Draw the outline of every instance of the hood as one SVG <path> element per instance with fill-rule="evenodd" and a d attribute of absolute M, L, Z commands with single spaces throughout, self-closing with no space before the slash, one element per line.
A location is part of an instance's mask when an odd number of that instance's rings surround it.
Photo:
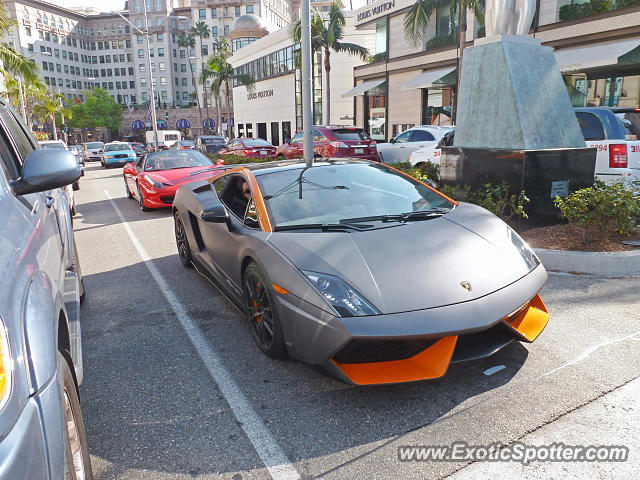
<path fill-rule="evenodd" d="M 436 219 L 404 223 L 393 227 L 367 231 L 310 233 L 302 231 L 274 232 L 267 240 L 300 269 L 335 275 L 343 279 L 385 314 L 432 308 L 477 299 L 504 287 L 526 275 L 531 270 L 508 238 L 508 226 L 482 208 L 480 217 L 469 215 L 487 238 L 465 226 L 465 204 L 446 215 Z M 462 287 L 460 282 L 470 282 L 471 292 Z"/>
<path fill-rule="evenodd" d="M 193 181 L 207 179 L 216 174 L 219 170 L 211 170 L 194 175 L 190 175 L 193 173 L 208 167 L 199 167 L 181 168 L 177 169 L 142 172 L 151 176 L 159 180 L 167 185 L 179 185 Z"/>

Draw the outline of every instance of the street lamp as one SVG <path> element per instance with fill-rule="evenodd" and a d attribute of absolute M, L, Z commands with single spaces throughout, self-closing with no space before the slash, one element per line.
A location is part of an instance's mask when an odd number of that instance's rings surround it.
<path fill-rule="evenodd" d="M 116 13 L 135 30 L 144 36 L 146 45 L 147 55 L 147 66 L 149 71 L 150 83 L 150 90 L 151 96 L 150 101 L 151 103 L 152 121 L 156 151 L 158 148 L 158 137 L 156 113 L 155 96 L 152 71 L 151 66 L 148 23 L 147 17 L 146 0 L 143 0 L 142 5 L 144 16 L 145 31 L 141 30 L 133 24 L 119 12 Z"/>

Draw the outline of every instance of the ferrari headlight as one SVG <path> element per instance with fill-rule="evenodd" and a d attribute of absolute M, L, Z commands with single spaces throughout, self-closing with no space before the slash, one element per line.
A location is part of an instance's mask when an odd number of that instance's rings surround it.
<path fill-rule="evenodd" d="M 158 189 L 162 189 L 164 187 L 163 186 L 162 182 L 155 178 L 149 175 L 144 175 L 144 178 L 154 187 Z"/>
<path fill-rule="evenodd" d="M 0 409 L 1 411 L 8 399 L 11 387 L 12 366 L 9 349 L 7 332 L 1 318 L 0 321 Z"/>
<path fill-rule="evenodd" d="M 377 315 L 381 313 L 361 295 L 340 278 L 331 275 L 302 270 L 303 272 L 321 294 L 334 308 L 342 317 Z"/>
<path fill-rule="evenodd" d="M 516 248 L 519 252 L 523 260 L 529 269 L 532 270 L 537 267 L 540 263 L 540 261 L 534 252 L 528 244 L 514 231 L 508 227 L 508 234 L 510 239 L 512 243 Z"/>

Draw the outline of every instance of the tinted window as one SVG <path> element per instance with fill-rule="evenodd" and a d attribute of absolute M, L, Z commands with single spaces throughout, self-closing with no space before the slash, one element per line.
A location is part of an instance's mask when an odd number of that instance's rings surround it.
<path fill-rule="evenodd" d="M 395 138 L 395 143 L 406 143 L 410 141 L 410 139 L 411 131 L 406 131 L 399 135 Z"/>
<path fill-rule="evenodd" d="M 250 147 L 255 147 L 270 146 L 272 145 L 268 142 L 262 139 L 243 139 L 242 144 L 243 142 L 245 146 Z"/>
<path fill-rule="evenodd" d="M 169 150 L 147 155 L 144 170 L 145 172 L 152 171 L 196 167 L 207 167 L 212 165 L 212 161 L 196 150 Z"/>
<path fill-rule="evenodd" d="M 434 136 L 430 133 L 426 131 L 422 130 L 413 130 L 410 137 L 410 141 L 413 142 L 434 141 L 435 140 Z"/>
<path fill-rule="evenodd" d="M 233 174 L 224 176 L 214 182 L 214 187 L 221 201 L 231 212 L 244 221 L 248 203 L 251 197 L 248 183 L 245 178 L 237 174 Z M 245 195 L 242 194 L 245 188 L 249 193 Z"/>
<path fill-rule="evenodd" d="M 90 149 L 99 149 L 103 148 L 104 144 L 105 143 L 99 142 L 90 142 L 92 143 L 87 143 L 85 148 Z"/>
<path fill-rule="evenodd" d="M 21 158 L 18 160 L 21 166 L 23 159 L 36 148 L 33 141 L 20 124 L 21 123 L 15 115 L 4 104 L 0 110 L 0 114 L 12 137 L 15 143 Z"/>
<path fill-rule="evenodd" d="M 273 223 L 277 226 L 308 224 L 338 223 L 342 219 L 361 217 L 398 214 L 438 207 L 450 208 L 452 205 L 444 198 L 419 182 L 383 166 L 382 165 L 360 164 L 317 165 L 306 171 L 298 168 L 256 175 L 263 197 Z"/>
<path fill-rule="evenodd" d="M 586 112 L 576 112 L 576 116 L 585 140 L 605 140 L 605 134 L 600 119 L 596 115 Z"/>
<path fill-rule="evenodd" d="M 103 148 L 105 152 L 114 151 L 130 151 L 131 149 L 130 145 L 124 144 L 116 144 L 112 145 L 107 145 Z"/>
<path fill-rule="evenodd" d="M 64 145 L 62 143 L 56 142 L 54 143 L 44 143 L 40 144 L 40 148 L 43 149 L 64 149 Z"/>
<path fill-rule="evenodd" d="M 295 135 L 291 142 L 291 143 L 295 143 L 302 142 L 303 133 L 302 131 Z"/>
<path fill-rule="evenodd" d="M 332 135 L 338 140 L 370 140 L 369 135 L 362 129 L 349 128 L 347 129 L 335 129 L 331 131 Z"/>

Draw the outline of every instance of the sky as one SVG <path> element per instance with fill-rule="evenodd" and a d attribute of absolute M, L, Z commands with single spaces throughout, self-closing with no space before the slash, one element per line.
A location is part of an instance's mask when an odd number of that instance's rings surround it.
<path fill-rule="evenodd" d="M 110 11 L 121 10 L 124 8 L 125 0 L 44 0 L 66 8 L 78 6 L 93 7 L 101 11 Z M 351 0 L 355 9 L 367 3 L 366 0 Z M 343 0 L 344 3 L 348 8 L 349 0 Z"/>

